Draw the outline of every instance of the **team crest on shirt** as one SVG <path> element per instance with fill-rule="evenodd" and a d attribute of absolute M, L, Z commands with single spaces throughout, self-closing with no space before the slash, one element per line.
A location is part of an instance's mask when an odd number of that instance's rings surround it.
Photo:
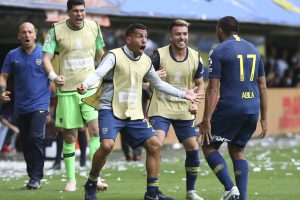
<path fill-rule="evenodd" d="M 102 132 L 103 134 L 107 134 L 108 130 L 108 128 L 102 128 Z"/>
<path fill-rule="evenodd" d="M 38 58 L 40 59 L 36 59 L 36 64 L 39 65 L 42 63 L 42 59 Z"/>

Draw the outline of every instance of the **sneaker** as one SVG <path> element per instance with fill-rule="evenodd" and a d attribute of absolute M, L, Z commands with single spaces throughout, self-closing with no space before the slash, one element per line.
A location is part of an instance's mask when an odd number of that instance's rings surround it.
<path fill-rule="evenodd" d="M 197 195 L 196 191 L 194 190 L 189 190 L 186 195 L 186 200 L 204 200 L 204 199 Z"/>
<path fill-rule="evenodd" d="M 4 144 L 2 148 L 2 152 L 5 153 L 10 153 L 11 152 L 11 148 L 8 146 L 10 145 Z"/>
<path fill-rule="evenodd" d="M 103 182 L 102 182 L 100 177 L 98 177 L 97 185 L 97 189 L 103 191 L 107 190 L 108 188 L 109 187 L 107 183 Z"/>
<path fill-rule="evenodd" d="M 26 185 L 27 189 L 31 190 L 32 189 L 39 189 L 41 186 L 40 181 L 34 180 L 35 179 L 30 179 L 28 183 Z"/>
<path fill-rule="evenodd" d="M 239 192 L 238 188 L 235 186 L 233 186 L 231 190 L 227 191 L 226 190 L 220 200 L 239 200 L 240 193 Z"/>
<path fill-rule="evenodd" d="M 156 191 L 150 192 L 146 192 L 144 196 L 144 200 L 174 200 L 174 199 L 163 194 L 161 191 L 157 190 Z"/>
<path fill-rule="evenodd" d="M 85 186 L 85 200 L 97 200 L 97 184 L 98 183 L 94 182 L 88 180 L 85 185 L 84 188 Z"/>
<path fill-rule="evenodd" d="M 73 192 L 77 190 L 76 185 L 76 181 L 69 181 L 66 186 L 64 190 L 66 192 Z"/>

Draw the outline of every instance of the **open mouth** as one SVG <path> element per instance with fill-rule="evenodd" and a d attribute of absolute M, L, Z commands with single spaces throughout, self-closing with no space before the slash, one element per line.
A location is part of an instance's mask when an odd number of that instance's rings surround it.
<path fill-rule="evenodd" d="M 31 40 L 27 39 L 26 38 L 25 43 L 29 43 L 30 41 Z"/>
<path fill-rule="evenodd" d="M 146 47 L 147 46 L 142 46 L 141 45 L 140 50 L 144 51 L 144 50 Z"/>

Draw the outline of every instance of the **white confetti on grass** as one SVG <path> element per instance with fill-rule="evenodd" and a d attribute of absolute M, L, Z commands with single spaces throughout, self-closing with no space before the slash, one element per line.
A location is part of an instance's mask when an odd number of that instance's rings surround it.
<path fill-rule="evenodd" d="M 259 167 L 254 167 L 253 170 L 253 172 L 260 172 L 261 170 L 261 168 Z"/>
<path fill-rule="evenodd" d="M 177 172 L 174 170 L 164 170 L 163 172 L 167 174 L 175 174 Z"/>
<path fill-rule="evenodd" d="M 280 148 L 287 147 L 299 146 L 300 142 L 300 134 L 295 134 L 286 137 L 276 138 L 268 137 L 262 140 L 251 140 L 248 147 L 250 149 L 247 155 L 249 163 L 249 167 L 251 167 L 253 172 L 260 172 L 264 170 L 268 171 L 285 170 L 285 175 L 290 177 L 288 170 L 292 168 L 300 171 L 299 150 L 292 148 L 291 150 L 292 154 L 289 154 L 290 157 L 284 162 L 278 162 L 274 161 L 274 155 L 284 157 L 288 156 L 282 153 Z M 21 153 L 16 156 L 10 156 L 10 158 L 1 157 L 0 164 L 0 179 L 4 181 L 10 181 L 22 178 L 27 177 L 26 166 Z M 120 171 L 124 171 L 129 170 L 126 168 L 136 168 L 137 171 L 145 172 L 145 166 L 144 161 L 134 162 L 128 162 L 124 160 L 108 161 L 103 169 L 116 169 Z M 49 170 L 53 163 L 53 161 L 45 161 L 44 174 L 47 179 L 42 183 L 47 185 L 54 175 L 61 175 L 61 181 L 66 182 L 65 170 L 63 161 L 61 170 Z M 162 156 L 162 162 L 173 163 L 178 163 L 185 159 L 184 155 L 181 156 L 171 157 L 170 158 Z M 274 147 L 278 150 L 266 150 L 257 155 L 251 152 L 251 148 L 259 150 L 263 147 Z M 78 171 L 80 176 L 87 177 L 88 175 L 89 168 L 80 168 L 76 165 L 76 171 Z M 206 176 L 213 172 L 210 170 L 203 170 L 200 168 L 199 176 Z M 221 145 L 221 153 L 227 154 L 226 145 Z M 201 166 L 207 165 L 207 164 L 202 155 L 201 158 Z M 174 170 L 166 170 L 162 172 L 171 174 L 176 173 Z M 103 173 L 101 177 L 108 177 L 113 175 L 108 173 Z"/>

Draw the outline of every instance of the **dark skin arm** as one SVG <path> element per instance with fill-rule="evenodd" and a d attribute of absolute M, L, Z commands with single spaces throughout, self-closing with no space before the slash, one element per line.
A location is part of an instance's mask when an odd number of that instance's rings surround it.
<path fill-rule="evenodd" d="M 199 139 L 202 145 L 203 145 L 205 141 L 208 145 L 209 144 L 211 139 L 212 139 L 211 130 L 211 120 L 212 114 L 214 110 L 218 99 L 219 93 L 220 80 L 218 79 L 209 78 L 209 83 L 206 90 L 205 99 L 205 105 L 203 118 L 202 122 L 196 125 L 197 126 L 200 128 L 201 133 L 199 137 Z"/>
<path fill-rule="evenodd" d="M 267 92 L 266 81 L 265 76 L 261 76 L 263 77 L 259 77 L 258 82 L 258 86 L 260 94 L 260 110 L 261 118 L 260 120 L 262 131 L 258 136 L 259 138 L 263 138 L 266 136 L 267 132 L 267 118 L 268 100 Z"/>

